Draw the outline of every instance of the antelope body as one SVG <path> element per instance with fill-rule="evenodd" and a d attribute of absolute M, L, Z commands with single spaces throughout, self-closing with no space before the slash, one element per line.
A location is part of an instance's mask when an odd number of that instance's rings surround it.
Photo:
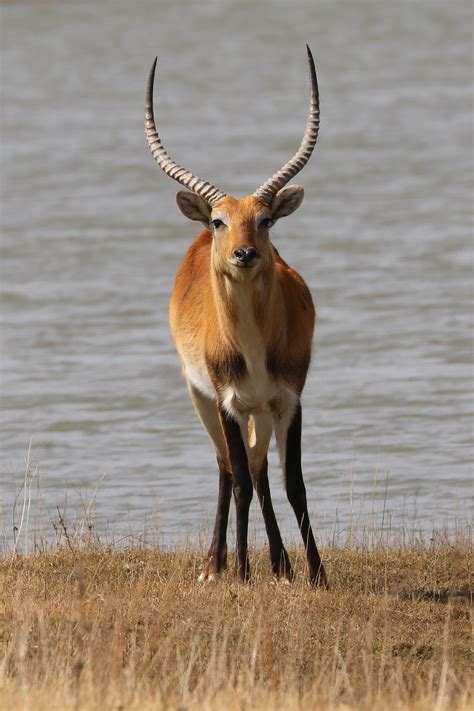
<path fill-rule="evenodd" d="M 189 248 L 177 274 L 170 306 L 170 325 L 191 399 L 215 447 L 219 471 L 219 496 L 212 543 L 200 579 L 216 578 L 227 564 L 226 532 L 232 491 L 235 499 L 237 532 L 235 575 L 240 580 L 249 580 L 247 545 L 248 513 L 254 487 L 258 496 L 269 540 L 272 568 L 276 577 L 291 581 L 293 574 L 273 510 L 267 472 L 267 455 L 271 434 L 275 432 L 288 498 L 295 512 L 305 545 L 311 584 L 326 584 L 326 579 L 309 520 L 301 464 L 301 395 L 309 366 L 315 314 L 310 292 L 300 275 L 285 263 L 269 239 L 269 229 L 276 221 L 297 209 L 303 198 L 303 187 L 285 185 L 307 162 L 315 145 L 319 123 L 319 101 L 314 63 L 308 47 L 311 82 L 311 104 L 304 138 L 298 153 L 253 194 L 236 200 L 182 168 L 168 156 L 157 133 L 153 112 L 153 88 L 156 59 L 150 72 L 145 105 L 145 131 L 152 154 L 162 169 L 190 190 L 177 192 L 177 204 L 187 218 L 202 222 L 205 227 Z"/>

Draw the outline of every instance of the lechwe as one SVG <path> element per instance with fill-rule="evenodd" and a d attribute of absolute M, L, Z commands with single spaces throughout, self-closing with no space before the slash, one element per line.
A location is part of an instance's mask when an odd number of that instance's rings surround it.
<path fill-rule="evenodd" d="M 293 573 L 281 536 L 272 505 L 268 479 L 267 454 L 271 435 L 274 430 L 283 469 L 287 495 L 295 513 L 305 546 L 310 580 L 313 585 L 326 585 L 326 578 L 310 524 L 301 465 L 301 396 L 309 366 L 315 314 L 310 292 L 300 275 L 284 262 L 269 239 L 269 230 L 277 220 L 294 212 L 302 202 L 304 192 L 301 186 L 287 184 L 309 160 L 317 139 L 319 123 L 319 97 L 313 58 L 308 47 L 311 88 L 309 115 L 301 146 L 293 158 L 252 194 L 239 199 L 229 196 L 175 163 L 166 152 L 156 129 L 153 110 L 153 91 L 156 59 L 151 69 L 147 87 L 145 109 L 145 132 L 152 155 L 163 171 L 188 189 L 177 193 L 177 204 L 186 217 L 203 223 L 205 227 L 189 248 L 177 274 L 170 307 L 170 325 L 192 402 L 214 444 L 219 470 L 219 496 L 214 531 L 208 557 L 200 576 L 202 580 L 215 578 L 226 565 L 227 552 L 226 535 L 232 490 L 236 507 L 236 578 L 245 582 L 249 577 L 248 544 L 248 515 L 254 486 L 262 509 L 269 541 L 272 569 L 277 577 L 292 581 Z"/>

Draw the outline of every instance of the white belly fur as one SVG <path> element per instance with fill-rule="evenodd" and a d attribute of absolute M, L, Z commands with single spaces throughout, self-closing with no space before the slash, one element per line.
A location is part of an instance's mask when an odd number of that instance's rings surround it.
<path fill-rule="evenodd" d="M 208 398 L 215 400 L 216 398 L 216 392 L 207 370 L 202 370 L 192 366 L 182 355 L 182 365 L 184 377 L 191 385 Z"/>

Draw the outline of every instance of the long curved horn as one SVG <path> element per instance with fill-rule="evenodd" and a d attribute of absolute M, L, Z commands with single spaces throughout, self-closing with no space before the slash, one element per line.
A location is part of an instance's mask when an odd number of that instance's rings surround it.
<path fill-rule="evenodd" d="M 319 128 L 319 96 L 317 80 L 313 57 L 308 45 L 307 50 L 310 73 L 311 89 L 311 95 L 309 111 L 307 122 L 303 139 L 299 149 L 292 159 L 262 185 L 254 194 L 268 204 L 272 201 L 276 193 L 290 181 L 307 163 L 312 153 L 317 140 Z"/>
<path fill-rule="evenodd" d="M 214 186 L 194 175 L 189 171 L 182 167 L 172 160 L 165 150 L 157 131 L 154 118 L 153 103 L 153 93 L 154 81 L 157 58 L 155 58 L 149 74 L 145 99 L 145 133 L 151 153 L 157 163 L 166 174 L 183 185 L 190 190 L 202 196 L 211 205 L 227 195 Z"/>

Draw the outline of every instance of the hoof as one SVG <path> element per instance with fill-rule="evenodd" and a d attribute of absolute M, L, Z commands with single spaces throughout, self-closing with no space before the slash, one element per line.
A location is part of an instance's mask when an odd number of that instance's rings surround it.
<path fill-rule="evenodd" d="M 291 579 L 285 576 L 274 576 L 272 582 L 273 585 L 278 586 L 288 587 L 292 586 L 292 585 L 294 578 L 292 577 Z"/>
<path fill-rule="evenodd" d="M 198 577 L 198 582 L 201 583 L 216 583 L 220 580 L 221 574 L 217 572 L 210 572 L 210 573 L 203 570 L 199 576 Z"/>
<path fill-rule="evenodd" d="M 202 571 L 198 577 L 198 581 L 202 583 L 205 582 L 216 582 L 220 579 L 221 571 L 225 570 L 227 566 L 227 550 L 226 546 L 221 552 L 220 555 L 211 547 L 208 556 L 203 565 Z"/>
<path fill-rule="evenodd" d="M 309 582 L 311 586 L 316 588 L 320 588 L 324 590 L 329 590 L 329 585 L 324 568 L 322 564 L 317 574 L 309 577 Z"/>
<path fill-rule="evenodd" d="M 250 576 L 243 578 L 239 576 L 235 575 L 234 574 L 233 579 L 235 584 L 237 585 L 241 585 L 250 586 L 252 583 Z"/>
<path fill-rule="evenodd" d="M 273 578 L 275 583 L 286 586 L 290 586 L 294 581 L 295 577 L 292 567 L 288 564 L 289 565 L 282 566 L 276 572 L 274 569 Z"/>
<path fill-rule="evenodd" d="M 251 582 L 250 571 L 246 568 L 245 572 L 239 569 L 234 571 L 233 579 L 235 584 L 242 584 L 249 585 Z"/>

